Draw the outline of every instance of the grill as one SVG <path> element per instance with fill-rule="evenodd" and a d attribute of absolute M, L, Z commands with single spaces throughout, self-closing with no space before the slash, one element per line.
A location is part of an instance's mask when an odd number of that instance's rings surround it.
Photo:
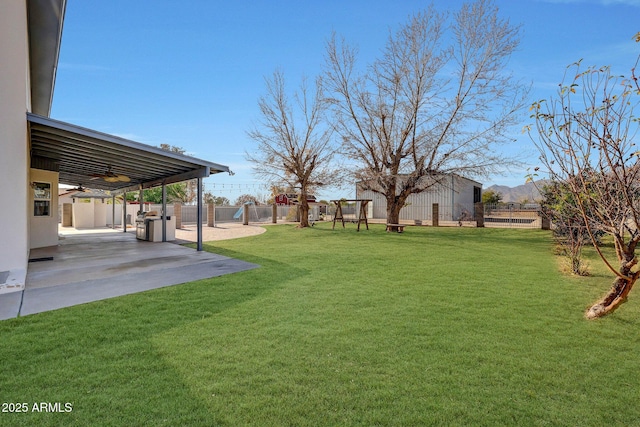
<path fill-rule="evenodd" d="M 151 211 L 137 217 L 136 222 L 136 238 L 139 240 L 157 242 L 162 242 L 162 217 L 158 215 L 157 211 Z M 167 224 L 166 235 L 167 241 L 175 240 L 175 218 L 174 220 L 169 216 L 167 216 Z"/>

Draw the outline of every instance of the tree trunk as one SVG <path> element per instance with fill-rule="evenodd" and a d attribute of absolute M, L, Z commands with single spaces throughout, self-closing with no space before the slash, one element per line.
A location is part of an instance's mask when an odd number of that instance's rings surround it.
<path fill-rule="evenodd" d="M 637 280 L 640 272 L 631 273 L 624 278 L 617 277 L 608 293 L 600 300 L 595 303 L 586 311 L 585 316 L 588 319 L 594 319 L 599 318 L 611 313 L 627 300 L 627 297 L 633 286 Z"/>
<path fill-rule="evenodd" d="M 387 203 L 387 224 L 399 224 L 399 220 L 400 212 L 405 202 L 399 203 L 397 199 Z M 391 227 L 390 231 L 398 231 L 397 228 L 399 227 Z"/>
<path fill-rule="evenodd" d="M 307 194 L 303 193 L 300 200 L 298 205 L 300 222 L 298 227 L 301 228 L 309 227 L 309 222 L 308 218 L 309 214 L 309 205 L 307 199 Z"/>

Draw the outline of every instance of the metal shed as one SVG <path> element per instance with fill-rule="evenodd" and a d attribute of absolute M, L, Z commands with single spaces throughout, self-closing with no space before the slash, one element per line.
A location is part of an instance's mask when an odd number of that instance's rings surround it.
<path fill-rule="evenodd" d="M 474 211 L 474 203 L 481 202 L 482 184 L 476 181 L 454 174 L 448 174 L 438 180 L 439 182 L 424 192 L 410 195 L 405 206 L 400 213 L 400 220 L 432 221 L 432 209 L 434 203 L 439 205 L 439 221 L 457 221 L 473 217 Z M 360 182 L 356 186 L 356 198 L 372 199 L 372 219 L 386 219 L 386 200 L 383 195 L 370 190 L 363 190 Z"/>

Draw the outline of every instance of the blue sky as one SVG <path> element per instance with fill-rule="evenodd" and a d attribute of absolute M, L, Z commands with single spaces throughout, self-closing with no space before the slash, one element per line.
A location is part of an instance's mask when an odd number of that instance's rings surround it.
<path fill-rule="evenodd" d="M 297 85 L 303 75 L 314 76 L 321 71 L 326 41 L 334 31 L 359 47 L 361 64 L 368 63 L 380 53 L 390 30 L 407 21 L 408 16 L 427 7 L 430 2 L 409 0 L 327 0 L 323 1 L 283 0 L 259 1 L 175 0 L 116 0 L 90 1 L 68 0 L 52 112 L 53 118 L 152 145 L 165 143 L 182 147 L 191 155 L 229 166 L 235 175 L 217 174 L 205 180 L 205 189 L 232 201 L 241 194 L 268 194 L 266 187 L 251 174 L 251 165 L 244 160 L 244 153 L 255 145 L 245 134 L 259 118 L 257 100 L 264 91 L 264 77 L 281 68 L 291 86 Z M 567 65 L 582 58 L 586 65 L 611 65 L 616 73 L 627 74 L 640 52 L 640 45 L 631 39 L 640 29 L 640 0 L 496 0 L 500 16 L 522 26 L 521 46 L 508 65 L 517 78 L 532 84 L 531 101 L 552 96 Z M 532 166 L 537 156 L 531 140 L 519 131 L 531 121 L 524 112 L 521 125 L 513 130 L 514 143 L 502 150 L 530 160 Z M 524 183 L 526 170 L 508 170 L 505 175 L 483 180 L 485 188 L 493 184 L 514 186 Z M 436 9 L 457 11 L 463 0 L 434 0 Z M 320 191 L 320 198 L 352 197 L 354 189 Z"/>

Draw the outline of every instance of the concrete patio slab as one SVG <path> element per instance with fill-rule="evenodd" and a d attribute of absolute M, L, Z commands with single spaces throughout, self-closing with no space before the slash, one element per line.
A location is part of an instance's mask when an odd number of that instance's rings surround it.
<path fill-rule="evenodd" d="M 136 240 L 134 234 L 106 230 L 101 233 L 77 234 L 67 234 L 58 246 L 31 250 L 30 258 L 39 261 L 30 262 L 24 291 L 5 294 L 0 294 L 0 320 L 62 308 L 100 300 L 242 271 L 259 267 L 257 265 L 211 253 L 203 252 L 171 243 L 155 243 Z"/>

